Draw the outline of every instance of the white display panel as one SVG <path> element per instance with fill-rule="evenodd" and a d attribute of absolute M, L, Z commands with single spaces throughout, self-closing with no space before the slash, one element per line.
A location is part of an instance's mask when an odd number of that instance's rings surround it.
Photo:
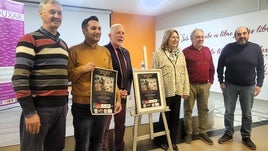
<path fill-rule="evenodd" d="M 209 47 L 212 51 L 212 55 L 215 67 L 217 69 L 218 58 L 222 49 L 226 44 L 231 42 L 235 42 L 234 36 L 234 32 L 237 27 L 241 26 L 245 26 L 249 28 L 251 32 L 249 40 L 252 42 L 258 43 L 261 47 L 264 55 L 265 67 L 265 74 L 266 78 L 265 78 L 261 92 L 256 98 L 264 100 L 267 100 L 268 96 L 268 77 L 267 79 L 268 71 L 267 67 L 268 61 L 268 45 L 267 41 L 268 37 L 268 20 L 266 19 L 268 15 L 268 10 L 260 11 L 231 17 L 219 19 L 198 23 L 174 28 L 180 33 L 180 43 L 179 45 L 182 50 L 191 44 L 190 37 L 191 32 L 196 28 L 204 29 L 205 35 L 205 40 L 204 45 Z M 214 83 L 211 88 L 211 91 L 221 93 L 221 91 L 218 80 L 217 76 L 217 72 L 215 72 Z M 156 31 L 156 48 L 160 48 L 161 41 L 165 30 Z"/>

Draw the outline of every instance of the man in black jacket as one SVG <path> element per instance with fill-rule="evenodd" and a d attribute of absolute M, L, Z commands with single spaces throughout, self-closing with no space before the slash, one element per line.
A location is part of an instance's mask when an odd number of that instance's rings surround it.
<path fill-rule="evenodd" d="M 115 139 L 114 143 L 116 151 L 123 151 L 124 149 L 124 139 L 125 127 L 126 107 L 126 103 L 127 97 L 130 93 L 131 85 L 133 80 L 132 71 L 132 67 L 131 62 L 130 55 L 128 50 L 122 47 L 122 45 L 124 41 L 124 36 L 125 32 L 124 27 L 120 24 L 115 24 L 111 26 L 111 29 L 109 34 L 110 42 L 110 43 L 104 46 L 110 51 L 112 59 L 113 69 L 118 71 L 118 74 L 117 85 L 120 90 L 121 98 L 122 110 L 118 114 L 114 115 L 114 121 L 115 125 L 114 127 L 115 135 Z M 107 140 L 109 128 L 111 120 L 111 115 L 108 119 L 107 124 L 106 131 L 105 131 L 103 151 L 107 151 Z"/>

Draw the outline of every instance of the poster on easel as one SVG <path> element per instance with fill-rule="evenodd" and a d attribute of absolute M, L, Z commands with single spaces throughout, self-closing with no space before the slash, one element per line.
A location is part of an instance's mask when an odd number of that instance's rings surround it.
<path fill-rule="evenodd" d="M 147 70 L 133 70 L 133 77 L 134 89 L 136 104 L 136 113 L 139 114 L 150 113 L 159 111 L 160 112 L 166 109 L 165 95 L 163 86 L 163 82 L 161 69 L 149 69 Z"/>
<path fill-rule="evenodd" d="M 102 68 L 96 68 L 92 71 L 91 76 L 91 89 L 90 102 L 91 100 L 90 107 L 92 115 L 110 115 L 114 114 L 114 111 L 116 99 L 117 76 L 118 72 L 115 70 L 111 70 Z"/>

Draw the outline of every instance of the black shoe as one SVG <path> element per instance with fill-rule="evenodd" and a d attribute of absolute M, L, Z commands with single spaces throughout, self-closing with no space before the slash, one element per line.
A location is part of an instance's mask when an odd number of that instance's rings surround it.
<path fill-rule="evenodd" d="M 233 136 L 226 134 L 225 134 L 220 138 L 218 139 L 218 143 L 221 144 L 228 142 L 233 140 Z"/>
<path fill-rule="evenodd" d="M 187 134 L 185 137 L 185 143 L 190 144 L 191 144 L 192 140 L 192 135 L 191 134 Z"/>
<path fill-rule="evenodd" d="M 243 138 L 242 139 L 242 143 L 248 147 L 248 148 L 252 150 L 256 150 L 256 146 L 252 141 L 250 138 L 251 137 L 245 137 Z"/>
<path fill-rule="evenodd" d="M 173 149 L 174 151 L 178 151 L 178 148 L 176 144 L 172 144 Z"/>
<path fill-rule="evenodd" d="M 160 146 L 163 150 L 167 151 L 168 149 L 168 145 L 166 144 L 161 144 Z"/>
<path fill-rule="evenodd" d="M 199 134 L 198 136 L 200 140 L 201 140 L 207 144 L 212 145 L 213 145 L 213 141 L 209 138 L 207 134 Z"/>

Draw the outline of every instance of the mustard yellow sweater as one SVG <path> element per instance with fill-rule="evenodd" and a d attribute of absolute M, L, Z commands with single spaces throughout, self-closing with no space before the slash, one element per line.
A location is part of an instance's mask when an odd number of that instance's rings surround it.
<path fill-rule="evenodd" d="M 84 72 L 82 69 L 82 65 L 86 64 L 90 61 L 92 62 L 98 67 L 109 69 L 113 69 L 112 65 L 112 61 L 110 53 L 105 47 L 99 45 L 95 48 L 91 47 L 83 42 L 77 45 L 73 46 L 69 49 L 69 53 L 68 74 L 68 78 L 72 83 L 72 89 L 71 93 L 73 97 L 72 101 L 74 102 L 72 103 L 86 104 L 90 104 L 91 84 L 91 72 Z M 117 88 L 116 95 L 116 101 L 121 101 L 120 96 L 119 90 Z"/>

